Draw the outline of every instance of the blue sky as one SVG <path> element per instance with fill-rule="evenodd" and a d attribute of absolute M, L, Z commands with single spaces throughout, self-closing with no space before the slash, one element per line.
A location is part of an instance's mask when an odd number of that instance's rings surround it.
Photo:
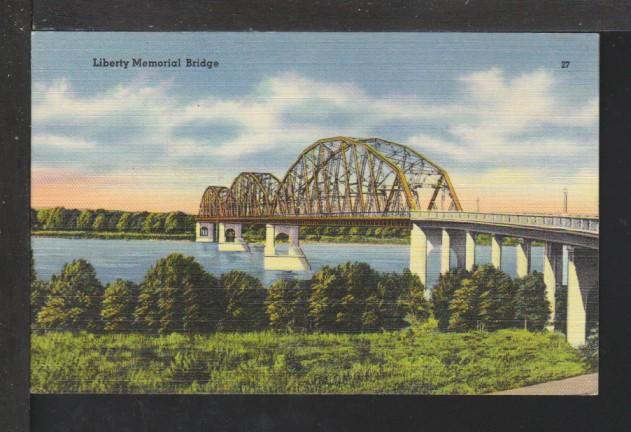
<path fill-rule="evenodd" d="M 483 210 L 558 211 L 563 186 L 568 187 L 575 212 L 597 213 L 598 155 L 598 38 L 590 34 L 307 33 L 129 33 L 37 32 L 33 34 L 33 204 L 160 210 L 195 210 L 207 184 L 228 184 L 240 170 L 269 171 L 281 177 L 303 148 L 319 138 L 338 135 L 375 136 L 410 145 L 449 171 L 465 208 L 473 209 L 478 197 Z M 130 69 L 92 68 L 92 57 L 114 59 L 206 58 L 220 62 L 217 68 Z M 570 67 L 561 69 L 561 61 L 570 61 Z"/>

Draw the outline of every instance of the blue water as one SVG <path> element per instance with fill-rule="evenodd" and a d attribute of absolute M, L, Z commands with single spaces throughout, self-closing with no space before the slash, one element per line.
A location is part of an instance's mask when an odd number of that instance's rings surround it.
<path fill-rule="evenodd" d="M 217 275 L 232 270 L 242 270 L 262 280 L 266 285 L 281 277 L 292 277 L 292 272 L 268 271 L 263 269 L 263 245 L 252 245 L 250 253 L 228 252 L 218 252 L 216 243 L 198 243 L 190 241 L 162 240 L 124 240 L 70 239 L 46 237 L 32 237 L 32 243 L 36 270 L 40 278 L 47 279 L 61 270 L 64 264 L 78 258 L 84 258 L 94 266 L 101 283 L 107 283 L 118 278 L 140 282 L 149 268 L 159 259 L 171 253 L 177 252 L 195 257 L 209 272 Z M 313 271 L 294 273 L 295 277 L 306 278 L 325 265 L 334 265 L 350 261 L 365 262 L 380 271 L 401 271 L 409 266 L 409 245 L 347 244 L 319 243 L 302 243 L 301 246 L 311 265 Z M 433 248 L 428 254 L 428 286 L 432 287 L 438 277 L 440 258 L 439 248 Z M 515 274 L 516 250 L 515 246 L 502 246 L 502 269 L 512 276 Z M 542 271 L 543 261 L 543 247 L 532 247 L 532 270 Z M 490 262 L 490 247 L 476 245 L 476 263 L 482 264 Z M 455 259 L 452 253 L 452 266 Z"/>

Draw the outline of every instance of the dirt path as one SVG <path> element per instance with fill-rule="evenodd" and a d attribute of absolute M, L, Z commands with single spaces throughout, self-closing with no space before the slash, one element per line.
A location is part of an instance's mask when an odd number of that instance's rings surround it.
<path fill-rule="evenodd" d="M 598 373 L 594 373 L 570 378 L 509 390 L 491 393 L 491 395 L 598 395 Z"/>

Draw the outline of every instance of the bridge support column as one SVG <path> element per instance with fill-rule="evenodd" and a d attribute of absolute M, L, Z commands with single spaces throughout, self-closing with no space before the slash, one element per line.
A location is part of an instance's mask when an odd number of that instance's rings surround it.
<path fill-rule="evenodd" d="M 597 288 L 598 274 L 598 255 L 596 251 L 585 249 L 568 247 L 567 313 L 567 339 L 571 346 L 577 347 L 585 344 L 586 338 L 587 312 L 587 299 L 594 294 Z"/>
<path fill-rule="evenodd" d="M 501 248 L 503 237 L 491 233 L 491 264 L 497 269 L 501 269 L 501 257 L 502 253 Z"/>
<path fill-rule="evenodd" d="M 550 306 L 550 315 L 549 322 L 546 328 L 550 331 L 554 331 L 555 313 L 556 306 L 555 299 L 557 286 L 561 284 L 562 280 L 562 264 L 563 256 L 562 245 L 554 243 L 546 242 L 545 245 L 544 255 L 543 274 L 544 281 L 546 288 L 546 297 Z"/>
<path fill-rule="evenodd" d="M 242 224 L 232 223 L 218 223 L 218 250 L 224 252 L 249 252 L 250 250 L 248 244 L 242 238 Z"/>
<path fill-rule="evenodd" d="M 427 234 L 424 229 L 413 223 L 410 236 L 410 272 L 418 276 L 425 287 L 427 280 L 427 254 L 428 250 L 427 243 Z"/>
<path fill-rule="evenodd" d="M 450 268 L 450 261 L 451 239 L 451 233 L 446 229 L 442 229 L 441 245 L 440 274 L 444 274 L 448 272 Z"/>
<path fill-rule="evenodd" d="M 465 265 L 466 245 L 465 232 L 458 230 L 452 230 L 442 229 L 441 248 L 441 262 L 440 273 L 443 274 L 447 273 L 451 267 L 451 250 L 453 249 L 456 259 L 456 268 L 463 268 Z"/>
<path fill-rule="evenodd" d="M 465 231 L 465 269 L 468 271 L 472 271 L 473 267 L 475 263 L 475 245 L 476 247 L 475 238 L 475 234 L 469 231 Z"/>
<path fill-rule="evenodd" d="M 196 236 L 195 238 L 196 242 L 215 242 L 215 224 L 210 222 L 196 222 L 195 230 Z"/>
<path fill-rule="evenodd" d="M 519 278 L 525 277 L 529 274 L 531 266 L 531 239 L 521 239 L 516 249 L 517 254 L 516 259 L 516 276 Z"/>
<path fill-rule="evenodd" d="M 264 269 L 269 270 L 298 271 L 307 271 L 311 269 L 309 262 L 299 246 L 299 225 L 282 225 L 266 224 L 266 240 L 264 252 Z M 288 254 L 277 254 L 275 245 L 275 241 L 278 234 L 285 234 L 289 237 Z"/>

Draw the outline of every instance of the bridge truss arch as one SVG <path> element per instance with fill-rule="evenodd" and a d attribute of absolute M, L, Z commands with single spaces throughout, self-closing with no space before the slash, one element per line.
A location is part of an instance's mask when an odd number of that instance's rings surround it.
<path fill-rule="evenodd" d="M 247 217 L 269 215 L 273 213 L 274 202 L 280 183 L 277 177 L 270 173 L 246 172 L 242 172 L 234 180 L 230 188 L 230 193 L 229 197 L 232 201 L 229 205 L 235 215 Z"/>
<path fill-rule="evenodd" d="M 276 197 L 275 215 L 332 215 L 336 214 L 384 216 L 400 214 L 416 210 L 462 210 L 459 201 L 446 171 L 408 147 L 377 138 L 363 139 L 344 137 L 321 139 L 305 149 L 283 178 Z"/>

